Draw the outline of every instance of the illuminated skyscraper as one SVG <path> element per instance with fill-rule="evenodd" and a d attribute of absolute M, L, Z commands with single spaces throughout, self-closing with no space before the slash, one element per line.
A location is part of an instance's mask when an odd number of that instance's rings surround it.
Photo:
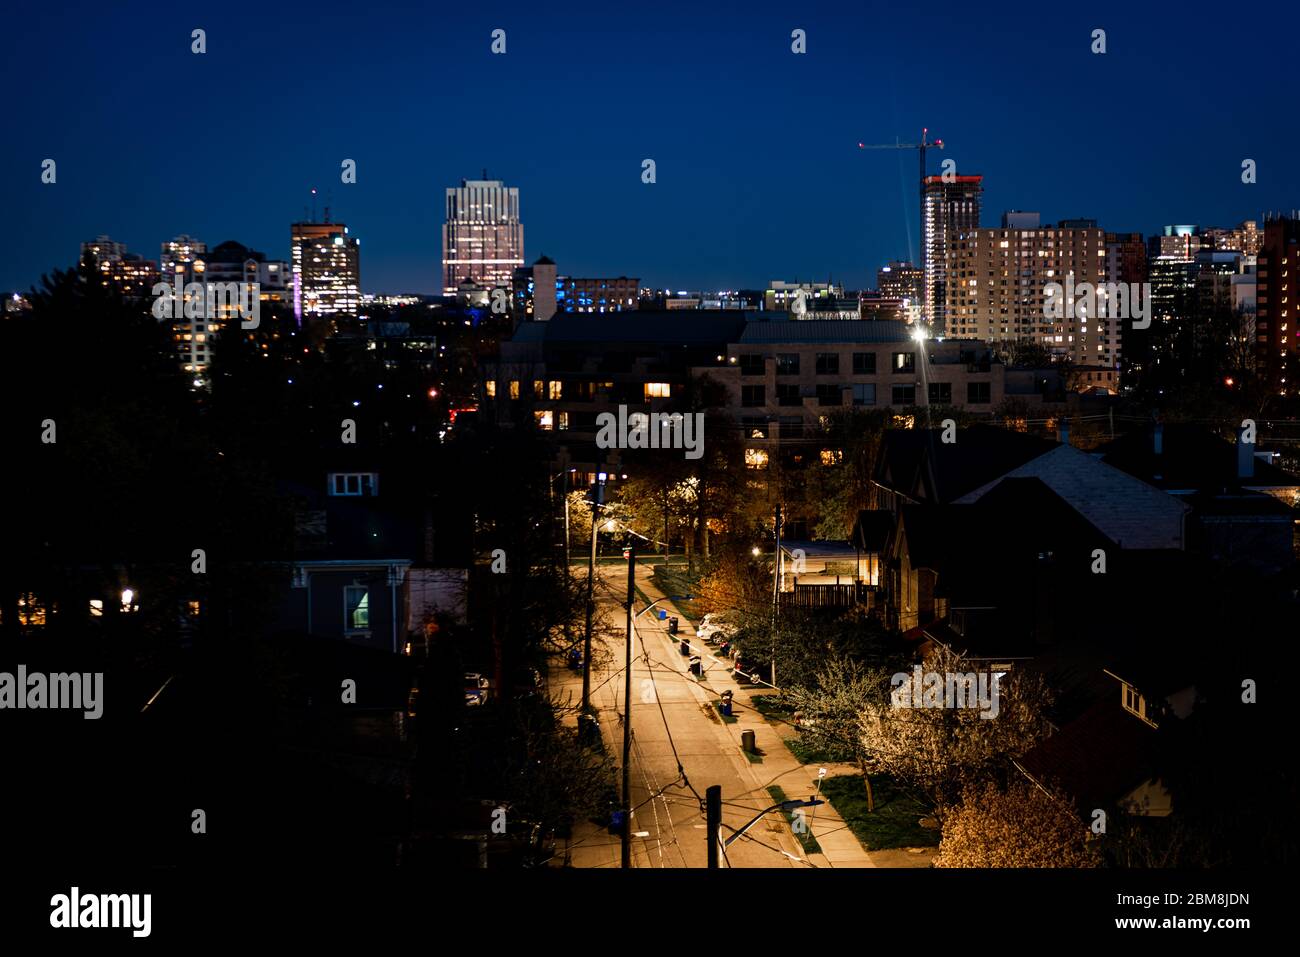
<path fill-rule="evenodd" d="M 356 315 L 360 304 L 359 271 L 359 240 L 349 235 L 346 225 L 339 223 L 298 222 L 291 225 L 291 261 L 293 277 L 293 303 L 295 317 L 300 326 L 304 317 L 314 319 Z"/>
<path fill-rule="evenodd" d="M 931 334 L 940 335 L 945 332 L 945 301 L 947 293 L 948 253 L 958 236 L 979 229 L 981 205 L 982 175 L 950 176 L 951 182 L 945 182 L 943 176 L 927 176 L 924 182 L 922 236 L 921 250 L 925 284 L 924 318 L 929 322 Z"/>
<path fill-rule="evenodd" d="M 446 189 L 446 219 L 443 231 L 443 256 L 442 263 L 444 295 L 454 295 L 463 280 L 472 279 L 485 288 L 511 288 L 514 270 L 523 265 L 524 245 L 523 227 L 520 221 L 518 188 L 506 188 L 501 180 L 463 180 L 461 186 Z"/>
<path fill-rule="evenodd" d="M 1291 217 L 1269 215 L 1264 221 L 1263 240 L 1258 255 L 1257 277 L 1256 368 L 1266 388 L 1275 394 L 1294 396 L 1300 383 L 1300 331 L 1297 308 L 1300 303 L 1300 231 L 1300 221 L 1293 212 Z"/>

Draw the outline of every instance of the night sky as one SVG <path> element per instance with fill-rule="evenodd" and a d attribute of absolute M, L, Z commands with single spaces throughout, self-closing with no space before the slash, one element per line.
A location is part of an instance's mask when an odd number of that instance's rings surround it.
<path fill-rule="evenodd" d="M 1294 78 L 1299 7 L 1293 4 L 1140 3 L 999 5 L 923 3 L 559 4 L 314 3 L 193 5 L 134 3 L 8 3 L 3 15 L 5 144 L 0 153 L 0 205 L 6 218 L 0 289 L 27 289 L 48 269 L 74 264 L 81 241 L 106 233 L 153 260 L 162 240 L 187 232 L 213 245 L 229 238 L 287 259 L 289 222 L 302 217 L 312 186 L 361 240 L 363 291 L 439 293 L 443 190 L 482 173 L 519 187 L 528 261 L 549 254 L 565 275 L 638 275 L 645 285 L 697 288 L 762 287 L 771 279 L 836 279 L 853 288 L 873 284 L 876 267 L 916 246 L 916 153 L 859 151 L 857 142 L 913 141 L 927 125 L 951 157 L 959 172 L 985 175 L 984 224 L 996 225 L 1004 208 L 1040 210 L 1046 220 L 1089 216 L 1108 229 L 1155 232 L 1165 223 L 1227 224 L 1300 205 L 1300 135 Z M 340 183 L 340 162 L 357 160 L 358 184 Z M 1091 54 L 1091 30 L 1107 29 L 1107 54 Z M 507 54 L 490 54 L 490 32 L 507 30 Z M 41 161 L 57 160 L 57 185 L 40 183 Z M 1258 161 L 1258 184 L 1240 183 L 1244 158 Z M 192 55 L 190 31 L 207 30 L 207 54 Z M 807 55 L 790 52 L 794 28 L 807 30 Z M 641 183 L 642 159 L 656 160 L 658 183 Z"/>

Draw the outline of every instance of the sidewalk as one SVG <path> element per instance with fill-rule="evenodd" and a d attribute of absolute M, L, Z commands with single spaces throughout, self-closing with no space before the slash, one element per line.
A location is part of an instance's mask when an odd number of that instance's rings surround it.
<path fill-rule="evenodd" d="M 761 694 L 764 689 L 736 683 L 728 671 L 731 662 L 715 657 L 716 647 L 697 640 L 692 626 L 671 601 L 663 601 L 659 607 L 669 607 L 669 614 L 679 617 L 679 639 L 686 638 L 690 643 L 691 653 L 701 655 L 706 676 L 701 684 L 716 702 L 724 690 L 733 690 L 733 714 L 737 720 L 722 726 L 738 752 L 741 748 L 741 733 L 746 730 L 754 730 L 756 747 L 761 755 L 761 763 L 752 764 L 751 769 L 763 789 L 773 785 L 781 787 L 788 799 L 811 797 L 817 790 L 817 766 L 800 764 L 784 743 L 778 731 L 752 705 L 750 698 L 755 689 Z M 812 834 L 821 848 L 821 853 L 807 853 L 806 860 L 818 867 L 881 867 L 864 848 L 830 803 L 805 810 Z M 649 580 L 637 582 L 639 588 L 652 600 L 663 597 L 663 593 Z"/>

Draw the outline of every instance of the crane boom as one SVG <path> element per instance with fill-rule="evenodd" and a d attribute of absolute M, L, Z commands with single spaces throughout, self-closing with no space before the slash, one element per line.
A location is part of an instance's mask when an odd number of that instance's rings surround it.
<path fill-rule="evenodd" d="M 920 217 L 919 221 L 920 237 L 920 266 L 928 276 L 931 269 L 925 238 L 925 182 L 927 174 L 926 151 L 931 148 L 942 150 L 944 146 L 943 139 L 928 140 L 928 127 L 923 129 L 920 143 L 870 144 L 858 143 L 858 147 L 865 150 L 888 149 L 916 149 L 919 155 L 919 171 Z M 930 305 L 928 301 L 924 304 L 927 312 L 926 320 L 933 319 L 928 314 Z"/>

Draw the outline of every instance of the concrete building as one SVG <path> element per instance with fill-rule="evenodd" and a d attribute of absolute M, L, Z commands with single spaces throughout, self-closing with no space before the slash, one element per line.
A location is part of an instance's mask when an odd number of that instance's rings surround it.
<path fill-rule="evenodd" d="M 800 321 L 755 321 L 746 323 L 737 341 L 727 344 L 724 361 L 713 368 L 699 370 L 726 386 L 730 416 L 740 423 L 745 441 L 745 466 L 763 470 L 778 449 L 820 443 L 825 418 L 835 409 L 892 407 L 900 415 L 933 405 L 956 406 L 975 413 L 990 413 L 1003 399 L 1003 368 L 981 344 L 952 340 L 918 342 L 904 323 L 879 321 L 808 320 Z"/>
<path fill-rule="evenodd" d="M 924 275 L 925 289 L 923 318 L 930 326 L 930 334 L 947 335 L 946 315 L 948 263 L 949 251 L 959 235 L 978 230 L 980 223 L 982 184 L 982 175 L 952 177 L 952 182 L 944 182 L 943 176 L 928 176 L 923 183 L 923 221 L 921 225 L 921 265 Z"/>
<path fill-rule="evenodd" d="M 501 180 L 462 180 L 461 186 L 447 188 L 443 241 L 442 280 L 444 295 L 454 295 L 463 280 L 472 279 L 485 288 L 511 288 L 514 269 L 524 266 L 524 232 L 520 217 L 518 188 L 505 186 Z"/>
<path fill-rule="evenodd" d="M 1036 227 L 1037 214 L 1015 213 L 1003 221 L 1020 223 L 1024 228 L 978 229 L 963 234 L 955 240 L 949 254 L 949 280 L 947 286 L 947 334 L 1007 346 L 1018 341 L 1032 340 L 1056 354 L 1068 357 L 1076 366 L 1100 370 L 1116 370 L 1120 354 L 1119 317 L 1101 314 L 1105 296 L 1097 298 L 1096 315 L 1086 315 L 1086 304 L 1065 302 L 1058 315 L 1049 310 L 1048 284 L 1104 285 L 1107 277 L 1107 249 L 1103 231 L 1098 228 Z"/>

